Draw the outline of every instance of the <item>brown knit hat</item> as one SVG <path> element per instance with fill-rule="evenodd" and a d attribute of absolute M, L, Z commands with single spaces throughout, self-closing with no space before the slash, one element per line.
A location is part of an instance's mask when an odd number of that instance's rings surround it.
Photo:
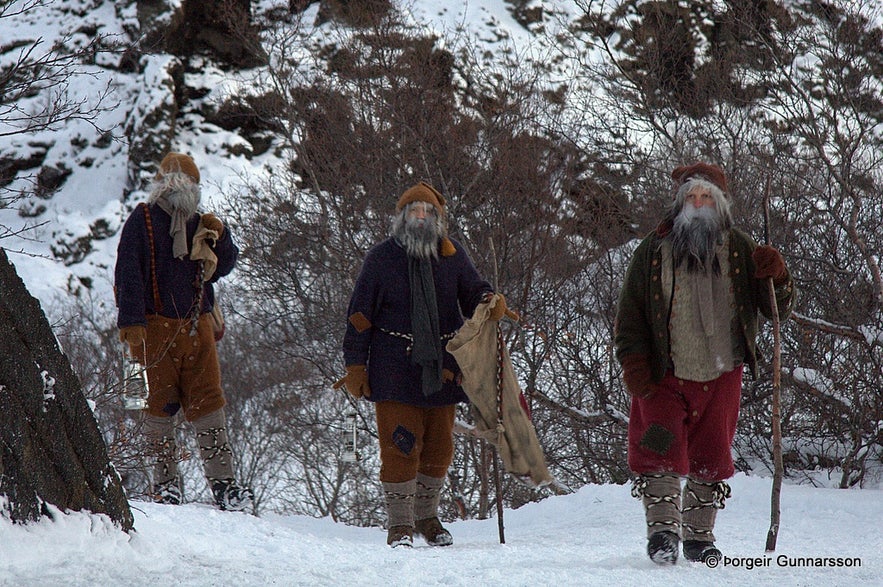
<path fill-rule="evenodd" d="M 401 211 L 407 204 L 417 201 L 427 202 L 433 205 L 440 216 L 444 216 L 444 207 L 446 203 L 446 199 L 432 185 L 422 181 L 417 184 L 407 189 L 398 200 L 396 207 L 396 212 Z"/>
<path fill-rule="evenodd" d="M 675 182 L 676 190 L 690 179 L 695 178 L 705 179 L 720 188 L 724 194 L 728 194 L 726 178 L 722 169 L 718 166 L 702 162 L 698 162 L 688 166 L 680 166 L 673 170 L 672 174 L 672 178 Z"/>
<path fill-rule="evenodd" d="M 157 180 L 169 173 L 180 172 L 189 176 L 198 184 L 200 180 L 200 173 L 193 159 L 188 155 L 174 152 L 170 152 L 163 158 L 156 176 Z"/>

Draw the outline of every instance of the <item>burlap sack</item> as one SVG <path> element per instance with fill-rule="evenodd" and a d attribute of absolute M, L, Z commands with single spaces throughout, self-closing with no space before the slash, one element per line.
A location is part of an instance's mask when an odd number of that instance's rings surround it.
<path fill-rule="evenodd" d="M 497 385 L 498 355 L 497 329 L 498 322 L 488 320 L 488 313 L 498 300 L 496 296 L 488 302 L 479 304 L 473 315 L 460 329 L 456 336 L 447 343 L 446 349 L 455 357 L 462 372 L 462 387 L 470 400 L 475 424 L 481 435 L 496 447 L 507 471 L 524 483 L 534 486 L 544 486 L 554 481 L 546 466 L 544 456 L 533 426 L 520 404 L 521 390 L 515 376 L 507 348 L 502 344 L 502 421 L 498 426 Z"/>

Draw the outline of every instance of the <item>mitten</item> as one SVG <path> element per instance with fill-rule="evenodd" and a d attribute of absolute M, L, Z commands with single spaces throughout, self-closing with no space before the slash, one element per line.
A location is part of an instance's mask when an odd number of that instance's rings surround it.
<path fill-rule="evenodd" d="M 222 222 L 218 217 L 211 213 L 202 214 L 201 220 L 202 224 L 208 229 L 217 232 L 219 240 L 223 236 L 224 226 Z"/>
<path fill-rule="evenodd" d="M 348 365 L 346 368 L 347 374 L 333 385 L 333 389 L 338 389 L 344 385 L 346 389 L 356 400 L 362 397 L 370 397 L 371 393 L 368 381 L 367 369 L 365 365 Z"/>
<path fill-rule="evenodd" d="M 755 277 L 758 279 L 765 279 L 772 278 L 775 285 L 781 285 L 787 278 L 787 272 L 784 261 L 781 254 L 773 246 L 766 245 L 756 247 L 752 254 L 752 258 L 756 266 Z"/>
<path fill-rule="evenodd" d="M 142 325 L 134 325 L 121 328 L 119 334 L 120 341 L 128 344 L 129 355 L 143 365 L 146 364 L 145 350 L 146 328 Z"/>
<path fill-rule="evenodd" d="M 502 294 L 496 294 L 497 301 L 493 308 L 491 308 L 488 319 L 494 321 L 498 321 L 505 315 L 517 323 L 521 317 L 517 313 L 509 309 L 507 306 L 505 298 Z"/>
<path fill-rule="evenodd" d="M 629 355 L 622 358 L 623 380 L 627 390 L 631 396 L 642 399 L 647 399 L 655 392 L 655 384 L 653 383 L 648 360 L 645 355 Z"/>

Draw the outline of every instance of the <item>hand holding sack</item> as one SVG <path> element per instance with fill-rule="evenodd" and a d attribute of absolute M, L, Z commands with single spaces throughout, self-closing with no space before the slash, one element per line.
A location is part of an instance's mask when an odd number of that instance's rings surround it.
<path fill-rule="evenodd" d="M 370 397 L 371 391 L 369 386 L 367 369 L 365 365 L 350 365 L 346 367 L 347 374 L 333 385 L 333 389 L 338 389 L 343 386 L 354 398 L 358 399 L 362 397 Z"/>
<path fill-rule="evenodd" d="M 218 236 L 217 238 L 221 239 L 223 235 L 224 226 L 221 220 L 215 215 L 211 213 L 206 213 L 201 216 L 201 224 L 207 229 L 216 232 Z"/>
<path fill-rule="evenodd" d="M 520 321 L 520 316 L 514 311 L 509 309 L 503 294 L 490 294 L 486 300 L 489 301 L 495 295 L 497 299 L 496 304 L 492 307 L 488 316 L 488 319 L 494 321 L 499 321 L 504 315 L 516 322 Z"/>
<path fill-rule="evenodd" d="M 141 364 L 146 365 L 146 350 L 145 346 L 146 332 L 145 326 L 139 325 L 132 326 L 124 327 L 120 329 L 119 336 L 120 341 L 128 345 L 129 355 Z"/>
<path fill-rule="evenodd" d="M 653 382 L 648 360 L 645 355 L 629 355 L 622 358 L 623 380 L 627 390 L 631 396 L 641 399 L 647 399 L 655 392 L 655 385 Z"/>
<path fill-rule="evenodd" d="M 773 247 L 768 245 L 763 245 L 757 247 L 752 254 L 752 258 L 756 266 L 755 274 L 755 278 L 760 279 L 765 279 L 772 278 L 775 285 L 781 285 L 786 281 L 788 274 L 783 258 L 779 251 Z"/>

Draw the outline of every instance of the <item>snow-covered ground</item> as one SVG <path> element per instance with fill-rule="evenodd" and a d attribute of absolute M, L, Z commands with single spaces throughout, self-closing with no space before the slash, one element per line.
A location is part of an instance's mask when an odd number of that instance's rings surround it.
<path fill-rule="evenodd" d="M 770 479 L 740 475 L 730 481 L 734 494 L 718 517 L 717 542 L 726 557 L 717 569 L 682 560 L 674 567 L 657 567 L 646 557 L 641 505 L 629 495 L 629 486 L 585 486 L 573 495 L 553 497 L 504 513 L 506 544 L 499 544 L 497 519 L 460 521 L 448 524 L 456 542 L 452 547 L 430 548 L 418 540 L 414 549 L 387 548 L 383 529 L 350 527 L 325 519 L 267 514 L 258 519 L 247 514 L 219 512 L 206 504 L 170 506 L 133 502 L 136 530 L 127 536 L 102 517 L 80 513 L 57 516 L 57 520 L 22 526 L 0 519 L 0 585 L 18 586 L 307 585 L 408 585 L 423 586 L 632 585 L 649 586 L 704 585 L 764 585 L 789 586 L 880 585 L 883 575 L 883 541 L 880 530 L 883 508 L 881 490 L 841 490 L 784 484 L 782 495 L 781 529 L 775 553 L 764 552 L 770 515 Z"/>

